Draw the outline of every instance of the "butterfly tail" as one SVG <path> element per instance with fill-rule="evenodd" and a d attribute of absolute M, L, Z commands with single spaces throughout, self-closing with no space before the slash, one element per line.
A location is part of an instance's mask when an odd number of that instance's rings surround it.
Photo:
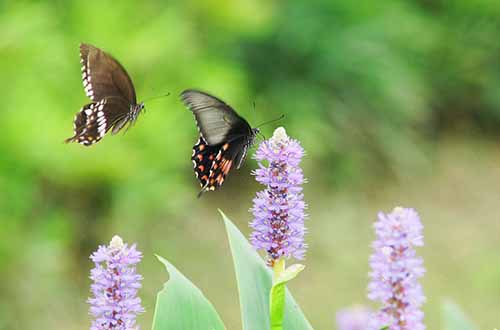
<path fill-rule="evenodd" d="M 204 193 L 208 191 L 207 186 L 206 186 L 202 188 L 199 192 L 197 196 L 197 198 L 201 198 L 201 197 Z"/>

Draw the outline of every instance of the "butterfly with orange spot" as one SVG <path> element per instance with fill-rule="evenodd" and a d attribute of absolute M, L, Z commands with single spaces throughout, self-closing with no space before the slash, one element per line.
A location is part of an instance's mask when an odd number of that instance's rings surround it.
<path fill-rule="evenodd" d="M 192 89 L 181 92 L 181 99 L 194 114 L 200 134 L 198 141 L 193 147 L 192 160 L 195 174 L 202 188 L 198 196 L 207 191 L 214 191 L 224 183 L 226 177 L 232 168 L 239 169 L 245 160 L 248 149 L 253 143 L 256 135 L 260 132 L 258 128 L 252 128 L 245 119 L 238 115 L 234 109 L 221 100 L 207 93 Z"/>

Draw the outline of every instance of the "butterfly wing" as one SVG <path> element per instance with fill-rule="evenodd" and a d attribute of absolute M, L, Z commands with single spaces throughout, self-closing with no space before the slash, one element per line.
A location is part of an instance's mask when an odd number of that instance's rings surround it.
<path fill-rule="evenodd" d="M 82 78 L 85 91 L 88 97 L 95 102 L 109 96 L 122 97 L 132 104 L 136 105 L 136 95 L 134 86 L 128 74 L 121 64 L 110 55 L 98 48 L 89 44 L 80 44 L 80 55 L 82 67 Z"/>
<path fill-rule="evenodd" d="M 199 182 L 201 187 L 204 187 L 208 182 L 211 168 L 219 151 L 219 146 L 209 146 L 201 136 L 193 148 L 192 159 L 194 170 L 195 175 Z"/>
<path fill-rule="evenodd" d="M 243 137 L 234 140 L 221 145 L 213 146 L 208 145 L 201 136 L 193 148 L 193 153 L 192 158 L 195 174 L 202 188 L 199 195 L 206 191 L 213 191 L 220 187 L 224 182 L 231 169 L 235 167 L 239 168 L 246 154 L 246 150 L 245 141 Z"/>
<path fill-rule="evenodd" d="M 66 140 L 66 142 L 77 142 L 86 146 L 89 146 L 101 140 L 108 130 L 113 129 L 113 133 L 119 131 L 128 120 L 128 116 L 130 105 L 126 100 L 120 97 L 109 97 L 96 102 L 90 103 L 84 106 L 76 115 L 74 121 L 74 136 Z"/>
<path fill-rule="evenodd" d="M 228 105 L 221 100 L 213 96 L 203 92 L 195 90 L 185 90 L 181 95 L 181 99 L 194 114 L 201 135 L 208 145 L 213 146 L 221 144 L 242 137 L 246 137 L 252 134 L 251 128 L 247 121 L 241 117 Z"/>

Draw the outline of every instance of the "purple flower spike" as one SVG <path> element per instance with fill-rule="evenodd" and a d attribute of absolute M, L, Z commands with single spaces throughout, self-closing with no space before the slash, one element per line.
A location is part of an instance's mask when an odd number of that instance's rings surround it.
<path fill-rule="evenodd" d="M 271 139 L 262 142 L 256 152 L 255 157 L 259 164 L 259 168 L 253 172 L 258 182 L 267 186 L 265 190 L 258 192 L 254 200 L 254 205 L 251 211 L 255 217 L 250 225 L 253 229 L 250 239 L 255 249 L 264 249 L 268 255 L 268 265 L 273 266 L 276 261 L 282 257 L 287 258 L 293 257 L 297 259 L 303 259 L 307 246 L 304 242 L 305 229 L 304 224 L 306 203 L 304 203 L 301 185 L 304 181 L 302 169 L 298 166 L 304 154 L 304 150 L 297 141 L 288 137 L 283 127 L 276 129 Z M 267 161 L 268 165 L 264 166 L 263 161 Z"/>
<path fill-rule="evenodd" d="M 337 326 L 337 330 L 366 330 L 368 325 L 371 313 L 368 309 L 360 306 L 356 306 L 358 307 L 354 307 L 343 309 L 338 311 L 336 316 Z"/>
<path fill-rule="evenodd" d="M 141 285 L 142 276 L 136 273 L 135 265 L 141 260 L 142 254 L 136 250 L 135 244 L 130 247 L 123 243 L 122 239 L 115 235 L 108 246 L 100 246 L 97 251 L 92 254 L 90 258 L 95 264 L 95 268 L 91 270 L 90 277 L 94 282 L 91 286 L 93 297 L 89 298 L 87 302 L 91 305 L 90 313 L 94 318 L 90 330 L 126 330 L 139 329 L 135 324 L 136 315 L 145 311 L 141 305 L 141 299 L 137 297 L 137 292 Z"/>
<path fill-rule="evenodd" d="M 414 247 L 423 246 L 422 225 L 418 215 L 413 209 L 397 207 L 389 214 L 379 213 L 378 220 L 374 225 L 377 238 L 373 244 L 374 251 L 370 259 L 371 271 L 369 275 L 371 279 L 368 289 L 368 297 L 372 300 L 381 302 L 383 307 L 371 317 L 369 329 L 377 330 L 386 327 L 390 330 L 425 330 L 423 319 L 424 315 L 420 308 L 425 300 L 422 288 L 418 281 L 425 271 L 422 258 L 416 256 Z"/>

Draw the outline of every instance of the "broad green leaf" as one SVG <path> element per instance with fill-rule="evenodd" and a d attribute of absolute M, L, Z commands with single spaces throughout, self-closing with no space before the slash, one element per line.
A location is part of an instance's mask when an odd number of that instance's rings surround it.
<path fill-rule="evenodd" d="M 276 271 L 274 274 L 275 276 L 274 283 L 271 289 L 270 298 L 270 308 L 271 330 L 279 330 L 283 329 L 284 312 L 286 303 L 285 295 L 286 287 L 285 288 L 286 283 L 296 277 L 305 267 L 305 265 L 295 264 L 280 272 L 276 279 Z M 277 265 L 276 266 L 282 267 L 285 265 Z M 284 260 L 279 261 L 284 263 Z"/>
<path fill-rule="evenodd" d="M 272 285 L 272 274 L 262 259 L 233 223 L 220 211 L 224 219 L 233 258 L 237 280 L 242 318 L 243 330 L 263 330 L 270 329 L 269 295 Z M 284 321 L 284 329 L 289 330 L 310 330 L 312 327 L 305 317 L 290 293 L 286 289 L 286 301 Z"/>
<path fill-rule="evenodd" d="M 164 264 L 170 277 L 168 281 L 164 284 L 164 288 L 158 293 L 153 322 L 152 330 L 174 330 L 178 329 L 201 330 L 223 330 L 225 327 L 221 319 L 212 305 L 198 288 L 164 258 L 157 256 L 160 262 Z"/>
<path fill-rule="evenodd" d="M 441 308 L 442 319 L 444 325 L 443 330 L 472 330 L 476 329 L 476 328 L 461 309 L 457 304 L 450 300 L 446 300 L 442 303 Z"/>

